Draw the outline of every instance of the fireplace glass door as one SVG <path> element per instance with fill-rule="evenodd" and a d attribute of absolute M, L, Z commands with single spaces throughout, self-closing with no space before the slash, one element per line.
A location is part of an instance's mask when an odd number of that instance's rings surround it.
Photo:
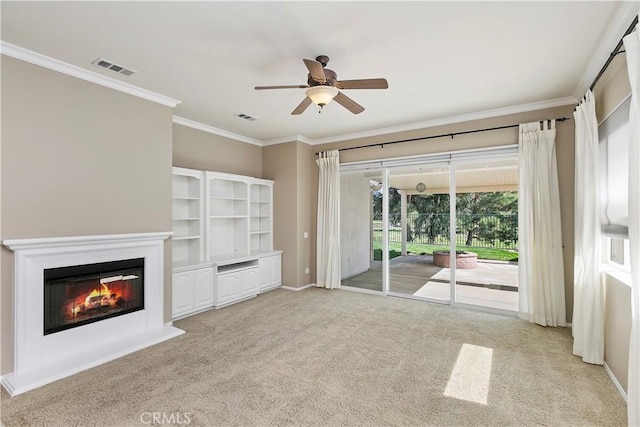
<path fill-rule="evenodd" d="M 49 334 L 144 309 L 144 258 L 126 260 L 57 268 L 44 270 L 44 336 Z"/>

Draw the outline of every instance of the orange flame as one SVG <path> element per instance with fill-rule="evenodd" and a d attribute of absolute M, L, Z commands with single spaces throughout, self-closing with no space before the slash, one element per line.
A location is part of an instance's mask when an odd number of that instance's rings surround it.
<path fill-rule="evenodd" d="M 89 306 L 91 303 L 91 298 L 100 296 L 105 295 L 109 295 L 111 294 L 111 290 L 105 285 L 107 284 L 102 283 L 101 285 L 103 289 L 102 292 L 101 292 L 96 289 L 92 290 L 92 291 L 85 299 L 85 306 Z"/>
<path fill-rule="evenodd" d="M 93 289 L 86 297 L 83 302 L 71 307 L 71 314 L 74 316 L 80 314 L 85 309 L 95 308 L 96 304 L 104 304 L 103 298 L 107 297 L 109 305 L 113 303 L 111 296 L 113 294 L 110 288 L 106 284 L 102 283 L 101 285 L 101 289 Z M 95 299 L 98 298 L 98 301 Z"/>

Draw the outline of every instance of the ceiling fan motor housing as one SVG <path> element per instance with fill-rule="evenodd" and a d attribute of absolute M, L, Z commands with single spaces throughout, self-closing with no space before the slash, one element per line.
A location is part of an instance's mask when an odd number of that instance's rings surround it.
<path fill-rule="evenodd" d="M 308 74 L 308 78 L 307 82 L 310 87 L 322 85 L 335 86 L 337 79 L 337 74 L 332 70 L 324 68 L 325 82 L 320 82 L 316 80 L 312 77 L 310 73 Z"/>

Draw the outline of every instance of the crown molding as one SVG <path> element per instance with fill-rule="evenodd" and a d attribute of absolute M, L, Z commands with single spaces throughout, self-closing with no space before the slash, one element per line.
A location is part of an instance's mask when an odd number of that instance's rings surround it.
<path fill-rule="evenodd" d="M 444 118 L 412 123 L 404 125 L 376 129 L 369 131 L 347 134 L 313 140 L 312 145 L 318 145 L 356 139 L 374 137 L 389 134 L 430 128 L 434 127 L 502 116 L 570 105 L 574 105 L 578 103 L 578 99 L 572 96 L 536 102 L 466 114 L 452 116 Z"/>
<path fill-rule="evenodd" d="M 263 141 L 261 145 L 266 146 L 274 145 L 291 142 L 299 142 L 304 143 L 310 145 L 314 145 L 316 144 L 314 140 L 300 135 L 294 135 Z"/>
<path fill-rule="evenodd" d="M 398 126 L 377 129 L 361 132 L 340 135 L 332 137 L 313 139 L 300 135 L 293 135 L 262 141 L 230 132 L 174 115 L 172 122 L 240 141 L 264 147 L 268 146 L 293 142 L 301 142 L 312 146 L 363 138 L 430 128 L 434 127 L 508 115 L 578 104 L 578 99 L 573 97 L 564 97 L 555 99 L 484 111 L 419 122 Z"/>
<path fill-rule="evenodd" d="M 181 125 L 195 129 L 205 132 L 217 135 L 236 140 L 242 142 L 250 144 L 259 146 L 263 146 L 262 142 L 258 140 L 245 136 L 221 129 L 185 118 L 174 115 L 173 118 L 173 123 Z"/>
<path fill-rule="evenodd" d="M 638 1 L 623 1 L 608 24 L 597 46 L 593 51 L 585 70 L 572 95 L 577 99 L 582 99 L 589 88 L 593 80 L 599 72 L 601 68 L 606 62 L 609 56 L 635 17 L 638 13 Z"/>
<path fill-rule="evenodd" d="M 20 60 L 93 83 L 157 103 L 173 108 L 177 106 L 181 101 L 117 80 L 53 58 L 21 47 L 4 41 L 0 41 L 0 54 Z"/>

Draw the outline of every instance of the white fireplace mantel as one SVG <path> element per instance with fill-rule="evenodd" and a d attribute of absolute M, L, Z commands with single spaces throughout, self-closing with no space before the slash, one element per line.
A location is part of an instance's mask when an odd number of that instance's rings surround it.
<path fill-rule="evenodd" d="M 2 244 L 15 252 L 14 277 L 14 368 L 12 373 L 2 377 L 1 381 L 4 388 L 13 396 L 177 336 L 185 332 L 163 322 L 164 306 L 164 242 L 172 233 L 166 232 L 128 234 L 4 240 Z M 44 269 L 122 260 L 144 257 L 144 309 L 135 312 L 47 335 L 43 331 Z"/>

